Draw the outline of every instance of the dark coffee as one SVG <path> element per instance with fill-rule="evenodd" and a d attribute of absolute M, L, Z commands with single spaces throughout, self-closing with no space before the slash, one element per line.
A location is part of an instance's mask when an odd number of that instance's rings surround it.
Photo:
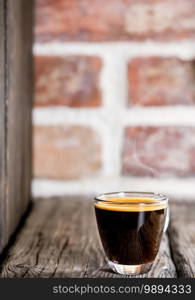
<path fill-rule="evenodd" d="M 96 217 L 100 235 L 104 249 L 109 260 L 116 263 L 126 265 L 138 265 L 153 262 L 158 251 L 164 227 L 166 212 L 166 206 L 153 204 L 144 206 L 139 205 L 147 200 L 139 199 L 131 199 L 129 203 L 127 202 L 124 206 L 117 204 L 117 201 L 125 200 L 123 199 L 109 199 L 109 203 L 99 204 L 95 204 Z M 112 200 L 114 201 L 110 204 Z"/>

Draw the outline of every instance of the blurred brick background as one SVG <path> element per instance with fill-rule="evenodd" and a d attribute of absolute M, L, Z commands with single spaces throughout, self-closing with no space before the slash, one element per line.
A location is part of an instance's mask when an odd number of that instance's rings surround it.
<path fill-rule="evenodd" d="M 36 193 L 48 192 L 58 193 L 102 192 L 120 189 L 155 189 L 174 194 L 173 186 L 176 182 L 175 193 L 189 194 L 193 188 L 189 184 L 195 175 L 195 19 L 195 0 L 189 0 L 36 0 L 34 54 L 35 58 L 34 149 L 34 173 Z"/>

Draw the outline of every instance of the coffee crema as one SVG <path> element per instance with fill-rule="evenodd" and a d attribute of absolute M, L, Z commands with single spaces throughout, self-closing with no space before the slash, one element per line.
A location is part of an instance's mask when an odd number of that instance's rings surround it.
<path fill-rule="evenodd" d="M 107 198 L 109 199 L 98 201 L 100 202 L 95 203 L 95 207 L 100 209 L 116 211 L 150 211 L 162 209 L 166 208 L 166 204 L 158 203 L 157 200 L 150 198 Z"/>
<path fill-rule="evenodd" d="M 128 198 L 107 198 L 106 200 L 96 201 L 95 206 L 96 217 L 100 235 L 104 249 L 110 261 L 125 265 L 138 265 L 153 262 L 157 254 L 159 247 L 164 227 L 167 209 L 167 205 L 153 198 Z"/>

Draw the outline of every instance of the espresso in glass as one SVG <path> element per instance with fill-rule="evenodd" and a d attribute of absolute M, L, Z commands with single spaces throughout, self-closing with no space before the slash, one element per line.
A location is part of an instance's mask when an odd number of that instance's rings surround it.
<path fill-rule="evenodd" d="M 126 192 L 120 192 L 101 195 L 95 198 L 95 209 L 98 228 L 103 247 L 107 256 L 110 267 L 116 272 L 122 274 L 139 274 L 149 271 L 158 252 L 163 232 L 165 228 L 167 213 L 168 200 L 166 196 L 160 194 L 150 193 Z"/>

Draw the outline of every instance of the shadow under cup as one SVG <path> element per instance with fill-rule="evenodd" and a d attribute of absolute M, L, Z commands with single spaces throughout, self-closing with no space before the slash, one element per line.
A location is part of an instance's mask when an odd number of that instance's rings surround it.
<path fill-rule="evenodd" d="M 107 256 L 109 265 L 113 271 L 125 275 L 145 273 L 149 271 L 158 252 L 163 233 L 167 225 L 168 217 L 167 211 L 168 207 L 168 198 L 162 194 L 154 193 L 126 192 L 103 194 L 95 198 L 95 210 L 98 228 L 103 247 Z"/>

